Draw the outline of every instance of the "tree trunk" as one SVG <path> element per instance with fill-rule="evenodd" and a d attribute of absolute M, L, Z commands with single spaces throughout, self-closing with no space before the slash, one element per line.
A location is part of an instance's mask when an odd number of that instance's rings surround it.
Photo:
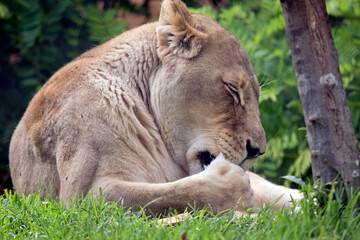
<path fill-rule="evenodd" d="M 300 97 L 304 111 L 304 116 L 312 162 L 312 170 L 314 181 L 321 178 L 324 184 L 340 178 L 346 186 L 356 189 L 360 187 L 359 154 L 358 145 L 354 133 L 350 111 L 348 106 L 340 72 L 337 53 L 332 36 L 330 24 L 324 0 L 281 0 L 282 7 L 285 20 L 286 32 L 292 54 L 292 58 L 296 73 Z"/>

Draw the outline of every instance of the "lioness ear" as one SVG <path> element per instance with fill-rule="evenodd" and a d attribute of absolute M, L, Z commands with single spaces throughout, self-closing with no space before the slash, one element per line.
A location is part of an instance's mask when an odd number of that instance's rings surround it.
<path fill-rule="evenodd" d="M 158 37 L 158 53 L 161 59 L 170 54 L 171 54 L 188 59 L 192 58 L 198 55 L 202 48 L 202 41 L 207 35 L 197 29 L 192 17 L 184 3 L 179 0 L 164 0 L 162 4 L 159 21 L 160 23 L 156 30 Z"/>

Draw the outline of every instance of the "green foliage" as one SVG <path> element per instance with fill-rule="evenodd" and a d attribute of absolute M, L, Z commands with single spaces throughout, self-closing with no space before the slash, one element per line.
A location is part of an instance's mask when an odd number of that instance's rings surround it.
<path fill-rule="evenodd" d="M 206 7 L 192 10 L 194 12 L 203 13 L 217 20 L 227 29 L 237 37 L 249 56 L 262 89 L 262 94 L 260 98 L 260 109 L 262 121 L 267 137 L 267 153 L 255 162 L 255 170 L 273 181 L 281 183 L 285 180 L 277 178 L 282 175 L 294 175 L 305 178 L 310 175 L 311 160 L 306 138 L 306 131 L 303 116 L 302 106 L 298 96 L 297 83 L 285 32 L 285 26 L 280 1 L 266 0 L 244 0 L 240 1 L 232 1 L 231 5 L 217 13 Z M 349 1 L 328 0 L 327 3 L 332 22 L 334 40 L 339 53 L 340 67 L 350 106 L 357 138 L 360 139 L 360 56 L 360 17 L 360 2 L 355 0 Z"/>
<path fill-rule="evenodd" d="M 236 217 L 233 212 L 217 214 L 203 210 L 192 210 L 186 219 L 174 226 L 163 224 L 159 225 L 156 221 L 160 218 L 145 215 L 144 211 L 132 212 L 119 204 L 111 202 L 105 203 L 103 197 L 99 200 L 93 199 L 89 195 L 79 200 L 70 201 L 68 207 L 56 200 L 41 199 L 37 193 L 27 196 L 6 191 L 4 197 L 0 197 L 0 239 L 7 239 L 19 238 L 24 239 L 185 239 L 217 239 L 360 239 L 360 218 L 358 204 L 360 193 L 356 192 L 345 206 L 343 201 L 336 193 L 332 187 L 328 196 L 324 196 L 322 187 L 315 188 L 308 184 L 304 189 L 306 198 L 299 202 L 298 210 L 281 210 L 273 212 L 270 205 L 259 211 L 258 215 L 251 218 L 246 215 L 242 217 Z M 314 201 L 315 196 L 318 200 L 316 205 Z M 169 216 L 177 215 L 174 213 Z"/>

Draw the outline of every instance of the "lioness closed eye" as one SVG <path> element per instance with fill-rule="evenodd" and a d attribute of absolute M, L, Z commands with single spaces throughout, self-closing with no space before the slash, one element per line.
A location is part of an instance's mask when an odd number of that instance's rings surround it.
<path fill-rule="evenodd" d="M 284 193 L 277 206 L 289 206 L 290 193 L 295 198 L 301 197 L 297 191 L 275 185 L 250 172 L 246 172 L 252 165 L 256 158 L 265 152 L 265 134 L 261 124 L 258 103 L 260 88 L 249 59 L 235 37 L 210 18 L 200 15 L 191 15 L 180 0 L 164 0 L 159 22 L 147 24 L 127 32 L 85 53 L 59 70 L 42 88 L 33 99 L 14 133 L 10 148 L 10 167 L 14 188 L 20 193 L 30 194 L 37 191 L 39 183 L 43 184 L 42 196 L 49 194 L 52 189 L 54 195 L 64 200 L 88 193 L 92 188 L 94 197 L 99 197 L 100 189 L 107 201 L 122 200 L 124 205 L 136 210 L 157 198 L 148 208 L 153 212 L 161 213 L 171 208 L 180 212 L 195 202 L 198 208 L 206 206 L 214 211 L 231 209 L 239 205 L 246 208 L 260 206 L 264 203 L 271 203 Z"/>

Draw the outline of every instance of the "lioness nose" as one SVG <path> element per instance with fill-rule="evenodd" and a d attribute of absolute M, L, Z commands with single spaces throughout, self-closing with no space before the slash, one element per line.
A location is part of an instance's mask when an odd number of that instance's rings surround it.
<path fill-rule="evenodd" d="M 249 159 L 258 157 L 264 154 L 265 153 L 260 153 L 260 151 L 258 147 L 254 147 L 251 145 L 251 141 L 248 139 L 246 142 L 247 157 L 245 158 Z"/>

